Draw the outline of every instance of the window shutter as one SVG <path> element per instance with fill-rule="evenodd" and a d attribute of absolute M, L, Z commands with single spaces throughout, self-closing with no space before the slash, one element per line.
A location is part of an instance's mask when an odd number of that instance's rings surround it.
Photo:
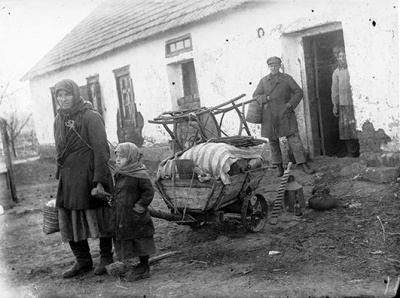
<path fill-rule="evenodd" d="M 54 118 L 56 116 L 58 107 L 58 104 L 55 97 L 55 89 L 54 87 L 50 87 L 51 97 L 53 109 Z"/>
<path fill-rule="evenodd" d="M 87 91 L 89 99 L 89 100 L 93 105 L 93 106 L 99 114 L 103 116 L 103 108 L 101 95 L 101 91 L 99 81 L 99 75 L 96 74 L 96 75 L 86 78 L 87 82 Z"/>
<path fill-rule="evenodd" d="M 80 94 L 80 96 L 86 101 L 90 101 L 93 105 L 93 103 L 90 99 L 89 97 L 87 85 L 82 85 L 84 86 L 79 86 Z"/>

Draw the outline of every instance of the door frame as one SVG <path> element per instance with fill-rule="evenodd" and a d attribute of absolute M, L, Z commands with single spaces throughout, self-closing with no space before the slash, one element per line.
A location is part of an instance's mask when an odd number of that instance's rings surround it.
<path fill-rule="evenodd" d="M 343 31 L 343 38 L 345 42 L 345 32 L 342 27 L 342 22 L 331 22 L 307 28 L 295 29 L 289 32 L 284 32 L 282 35 L 282 52 L 283 62 L 285 66 L 285 72 L 294 77 L 296 81 L 298 81 L 303 90 L 303 106 L 299 108 L 299 112 L 303 115 L 298 115 L 299 123 L 299 132 L 311 160 L 315 158 L 315 148 L 311 117 L 310 102 L 310 91 L 307 86 L 315 82 L 309 82 L 306 72 L 305 55 L 303 41 L 303 37 L 314 36 L 339 30 Z M 302 120 L 305 123 L 301 123 Z"/>

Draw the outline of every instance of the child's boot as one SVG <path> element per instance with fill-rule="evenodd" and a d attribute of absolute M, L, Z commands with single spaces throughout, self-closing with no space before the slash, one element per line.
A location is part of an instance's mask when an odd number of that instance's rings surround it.
<path fill-rule="evenodd" d="M 126 274 L 125 275 L 125 280 L 129 282 L 137 281 L 142 279 L 149 278 L 150 276 L 150 268 L 148 264 L 140 264 L 132 271 L 131 271 Z"/>

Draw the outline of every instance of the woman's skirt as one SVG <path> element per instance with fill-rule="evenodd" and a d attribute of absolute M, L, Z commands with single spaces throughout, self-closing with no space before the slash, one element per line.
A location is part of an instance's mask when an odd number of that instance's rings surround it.
<path fill-rule="evenodd" d="M 356 123 L 354 113 L 354 107 L 351 105 L 343 106 L 345 105 L 340 105 L 339 110 L 339 135 L 341 140 L 352 139 L 358 139 L 358 137 L 356 127 Z"/>
<path fill-rule="evenodd" d="M 153 255 L 156 251 L 155 244 L 153 236 L 148 236 L 150 237 L 145 237 L 136 239 L 124 240 L 114 240 L 114 245 L 115 261 L 121 261 L 137 257 Z"/>
<path fill-rule="evenodd" d="M 75 242 L 91 238 L 95 239 L 101 237 L 111 237 L 113 234 L 110 222 L 112 209 L 105 207 L 101 207 L 96 209 L 82 210 L 70 210 L 62 208 L 58 208 L 58 212 L 60 231 L 63 242 L 75 241 Z"/>

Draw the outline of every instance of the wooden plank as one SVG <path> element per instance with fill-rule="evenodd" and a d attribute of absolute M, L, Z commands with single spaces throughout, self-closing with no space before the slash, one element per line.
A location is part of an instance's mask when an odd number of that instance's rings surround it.
<path fill-rule="evenodd" d="M 231 179 L 231 184 L 227 185 L 225 185 L 225 189 L 223 197 L 218 204 L 219 206 L 223 206 L 227 205 L 227 202 L 234 201 L 235 201 L 239 194 L 242 189 L 244 183 L 247 175 L 245 174 L 237 174 L 239 175 L 232 176 Z"/>
<path fill-rule="evenodd" d="M 163 189 L 166 195 L 170 198 L 174 206 L 178 208 L 185 208 L 200 211 L 204 211 L 209 201 L 214 202 L 218 197 L 221 191 L 216 191 L 212 193 L 212 189 L 208 187 L 204 188 L 186 187 L 177 187 L 175 184 L 175 187 L 164 187 Z"/>

